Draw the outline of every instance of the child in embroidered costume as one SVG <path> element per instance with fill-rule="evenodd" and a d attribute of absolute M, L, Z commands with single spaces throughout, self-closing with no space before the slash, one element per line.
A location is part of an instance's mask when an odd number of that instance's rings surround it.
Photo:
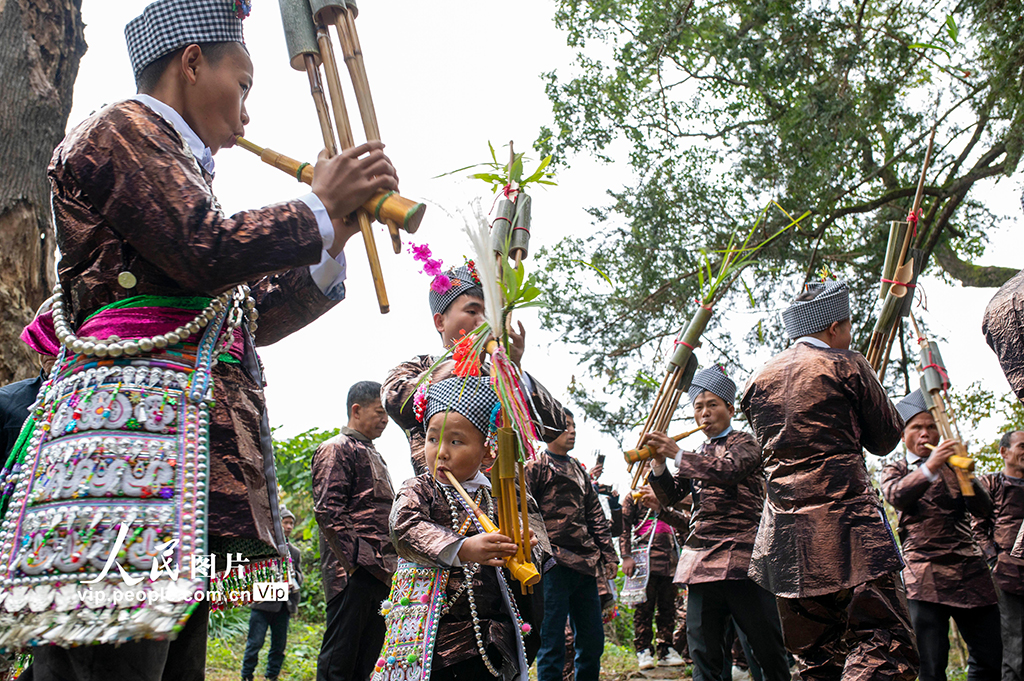
<path fill-rule="evenodd" d="M 425 455 L 429 471 L 407 481 L 398 494 L 390 517 L 391 537 L 401 560 L 389 599 L 381 605 L 388 625 L 385 643 L 373 679 L 484 679 L 492 677 L 527 680 L 528 673 L 522 636 L 529 633 L 532 625 L 521 620 L 511 589 L 517 588 L 503 568 L 505 558 L 514 554 L 517 547 L 508 536 L 483 532 L 470 508 L 449 484 L 445 471 L 454 475 L 483 511 L 493 515 L 489 480 L 479 469 L 489 452 L 492 428 L 498 413 L 498 400 L 487 378 L 455 376 L 418 390 L 414 409 L 426 426 Z"/>

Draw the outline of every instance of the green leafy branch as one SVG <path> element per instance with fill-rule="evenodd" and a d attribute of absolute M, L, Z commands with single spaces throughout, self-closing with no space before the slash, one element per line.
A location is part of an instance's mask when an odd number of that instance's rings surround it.
<path fill-rule="evenodd" d="M 526 158 L 524 153 L 514 153 L 510 163 L 503 163 L 498 161 L 493 143 L 488 142 L 491 161 L 469 165 L 438 175 L 435 179 L 478 168 L 486 169 L 485 171 L 470 174 L 469 178 L 481 180 L 490 185 L 492 192 L 502 192 L 506 186 L 513 190 L 524 191 L 527 186 L 537 184 L 555 186 L 554 177 L 554 172 L 546 170 L 554 157 L 550 154 L 542 159 L 539 166 L 531 173 L 524 177 L 524 162 Z"/>

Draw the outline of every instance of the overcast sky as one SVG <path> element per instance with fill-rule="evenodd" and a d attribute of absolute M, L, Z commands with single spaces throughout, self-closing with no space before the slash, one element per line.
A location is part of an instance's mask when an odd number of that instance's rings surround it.
<path fill-rule="evenodd" d="M 526 150 L 551 116 L 540 73 L 570 69 L 573 54 L 552 22 L 553 3 L 535 0 L 507 3 L 461 0 L 430 3 L 396 0 L 386 3 L 363 0 L 357 22 L 381 133 L 400 176 L 402 195 L 429 203 L 421 230 L 406 240 L 428 244 L 446 264 L 460 264 L 470 249 L 460 227 L 474 199 L 489 209 L 492 200 L 484 183 L 451 177 L 431 179 L 443 172 L 488 159 L 487 140 L 498 146 L 515 139 L 518 150 Z M 393 255 L 385 231 L 378 225 L 378 248 L 391 305 L 390 315 L 379 315 L 362 241 L 353 237 L 346 249 L 349 266 L 347 300 L 309 327 L 261 351 L 267 374 L 270 420 L 284 435 L 345 425 L 345 399 L 350 385 L 361 380 L 382 381 L 392 367 L 413 355 L 440 351 L 427 304 L 428 281 L 407 253 Z M 244 31 L 254 65 L 256 82 L 246 105 L 251 119 L 245 135 L 256 143 L 313 162 L 322 144 L 305 74 L 289 68 L 277 3 L 257 0 Z M 89 49 L 81 63 L 69 127 L 104 105 L 132 95 L 135 91 L 122 28 L 148 2 L 123 0 L 115 3 L 92 0 L 82 4 Z M 954 383 L 978 380 L 991 389 L 1007 393 L 1007 384 L 980 333 L 981 314 L 994 291 L 954 287 L 926 278 L 930 323 L 950 339 L 942 351 Z M 630 180 L 626 162 L 610 165 L 576 157 L 570 170 L 559 172 L 557 187 L 534 193 L 531 252 L 571 234 L 582 235 L 595 228 L 585 208 L 605 203 L 604 192 Z M 238 148 L 219 152 L 214 189 L 227 213 L 294 198 L 307 189 Z M 562 400 L 571 378 L 585 375 L 556 329 L 540 329 L 535 314 L 522 315 L 529 331 L 524 366 Z M 982 264 L 1019 265 L 1021 240 L 1018 236 L 1020 177 L 987 184 L 981 196 L 997 214 L 1008 216 Z M 576 455 L 589 466 L 597 449 L 604 449 L 608 459 L 606 481 L 628 488 L 628 476 L 614 440 L 597 434 L 594 424 L 578 423 Z M 405 435 L 392 423 L 377 444 L 389 463 L 396 484 L 411 474 Z M 359 140 L 361 136 L 355 100 L 350 91 L 346 101 Z M 757 322 L 755 315 L 736 315 L 742 333 Z M 686 442 L 694 447 L 702 440 L 699 434 Z M 995 433 L 978 434 L 989 441 Z"/>

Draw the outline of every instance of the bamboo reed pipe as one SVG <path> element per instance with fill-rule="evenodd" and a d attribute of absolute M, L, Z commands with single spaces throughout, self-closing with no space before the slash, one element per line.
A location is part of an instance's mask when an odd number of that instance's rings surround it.
<path fill-rule="evenodd" d="M 325 147 L 331 156 L 337 155 L 338 150 L 325 99 L 320 75 L 315 56 L 311 54 L 303 55 L 306 72 L 309 80 L 311 94 L 314 100 Z"/>
<path fill-rule="evenodd" d="M 383 222 L 393 222 L 409 233 L 415 233 L 421 222 L 426 208 L 424 204 L 415 202 L 403 197 L 396 192 L 382 192 L 376 194 L 363 204 L 363 209 L 370 213 L 374 219 Z M 314 165 L 299 161 L 271 149 L 261 147 L 242 137 L 235 137 L 238 146 L 260 157 L 263 162 L 288 174 L 304 184 L 311 185 L 314 173 Z"/>
<path fill-rule="evenodd" d="M 649 445 L 623 452 L 626 462 L 637 462 L 649 459 L 653 457 L 653 449 Z M 671 437 L 671 439 L 676 442 L 698 432 L 703 430 L 705 426 L 700 426 Z"/>
<path fill-rule="evenodd" d="M 489 533 L 500 533 L 498 528 L 473 500 L 450 471 L 444 470 L 446 476 L 451 484 L 471 509 L 485 531 Z M 514 556 L 505 559 L 505 563 L 514 578 L 527 586 L 532 586 L 540 581 L 540 574 L 531 563 L 522 563 Z"/>

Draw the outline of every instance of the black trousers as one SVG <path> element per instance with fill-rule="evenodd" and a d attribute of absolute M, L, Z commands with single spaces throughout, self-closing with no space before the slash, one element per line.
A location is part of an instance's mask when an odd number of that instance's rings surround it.
<path fill-rule="evenodd" d="M 954 620 L 967 646 L 969 655 L 967 681 L 999 681 L 1002 662 L 1002 643 L 1000 633 L 1000 616 L 997 604 L 976 608 L 959 608 L 924 601 L 908 600 L 910 615 L 916 635 L 921 660 L 920 681 L 945 681 L 949 650 L 949 619 Z"/>
<path fill-rule="evenodd" d="M 112 644 L 88 645 L 67 649 L 54 646 L 33 647 L 32 677 L 34 681 L 112 681 L 116 680 L 149 681 L 202 681 L 205 677 L 206 646 L 208 633 L 209 603 L 204 600 L 198 606 L 174 641 L 143 640 L 125 643 L 116 647 Z"/>
<path fill-rule="evenodd" d="M 654 657 L 659 658 L 665 656 L 673 643 L 673 635 L 675 624 L 675 603 L 678 587 L 674 584 L 672 575 L 652 575 L 648 579 L 645 601 L 636 605 L 634 612 L 634 650 L 638 653 L 644 650 L 653 650 L 654 633 L 654 624 L 657 624 L 657 638 L 658 642 Z"/>
<path fill-rule="evenodd" d="M 730 617 L 746 635 L 753 655 L 767 681 L 789 681 L 790 675 L 779 617 L 774 596 L 750 580 L 732 580 L 688 585 L 687 636 L 690 655 L 694 664 L 693 681 L 721 681 L 727 652 L 725 646 Z"/>
<path fill-rule="evenodd" d="M 382 649 L 385 635 L 385 621 L 379 611 L 381 602 L 388 597 L 390 588 L 363 568 L 359 567 L 350 577 L 345 590 L 327 603 L 325 631 L 317 664 L 317 681 L 364 681 L 369 678 Z"/>
<path fill-rule="evenodd" d="M 1024 681 L 1024 635 L 1024 595 L 1007 592 L 997 588 L 997 595 L 999 599 L 1000 617 L 1003 649 L 1002 672 L 1002 681 Z"/>

